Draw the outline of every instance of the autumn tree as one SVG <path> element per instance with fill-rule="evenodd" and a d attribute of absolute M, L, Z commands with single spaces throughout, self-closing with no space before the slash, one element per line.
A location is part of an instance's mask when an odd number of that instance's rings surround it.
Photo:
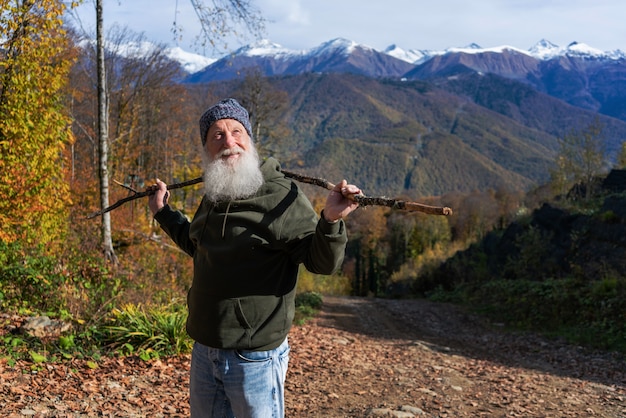
<path fill-rule="evenodd" d="M 175 81 L 181 76 L 178 64 L 167 57 L 164 46 L 148 42 L 143 35 L 134 33 L 127 28 L 114 26 L 107 33 L 107 47 L 105 61 L 107 80 L 109 145 L 108 172 L 113 182 L 121 183 L 136 190 L 143 189 L 145 183 L 157 176 L 169 182 L 174 181 L 178 182 L 199 176 L 201 168 L 195 114 L 197 107 L 191 102 L 188 89 Z M 72 113 L 76 119 L 74 125 L 76 140 L 75 155 L 76 165 L 82 174 L 82 178 L 77 178 L 74 185 L 87 207 L 93 207 L 93 193 L 97 186 L 97 157 L 93 155 L 97 133 L 97 119 L 94 114 L 96 93 L 95 50 L 85 46 L 78 64 L 73 71 L 73 102 Z M 118 227 L 129 229 L 136 220 L 152 219 L 144 202 L 134 202 L 111 214 L 112 220 Z M 129 191 L 112 184 L 110 195 L 113 201 L 125 196 Z M 181 197 L 182 201 L 176 203 L 183 210 L 188 196 L 194 190 L 184 190 L 173 194 L 172 198 Z"/>
<path fill-rule="evenodd" d="M 63 2 L 55 0 L 0 0 L 0 48 L 2 56 L 0 60 L 0 225 L 0 240 L 7 241 L 24 240 L 30 243 L 48 243 L 63 236 L 67 226 L 68 184 L 66 180 L 67 166 L 63 159 L 64 148 L 72 142 L 69 117 L 64 111 L 63 92 L 72 61 L 68 53 L 67 37 L 62 25 Z"/>
<path fill-rule="evenodd" d="M 251 5 L 249 0 L 213 0 L 209 2 L 198 0 L 190 0 L 195 10 L 201 25 L 203 36 L 203 43 L 208 43 L 214 47 L 218 46 L 216 41 L 226 39 L 229 34 L 240 35 L 239 28 L 243 27 L 245 31 L 259 35 L 263 29 L 263 21 Z M 110 145 L 109 130 L 109 103 L 107 95 L 107 77 L 105 61 L 105 44 L 102 0 L 95 0 L 96 30 L 98 109 L 99 176 L 100 184 L 100 205 L 102 210 L 109 205 L 109 183 L 110 179 L 109 162 L 109 149 Z M 112 235 L 111 214 L 107 212 L 102 215 L 102 244 L 105 257 L 113 262 L 117 261 L 112 242 Z M 175 32 L 179 31 L 175 23 Z"/>
<path fill-rule="evenodd" d="M 351 271 L 352 279 L 352 292 L 357 295 L 378 294 L 386 281 L 384 265 L 389 255 L 389 247 L 385 239 L 387 232 L 386 214 L 390 209 L 378 206 L 371 206 L 353 213 L 348 224 L 348 235 L 351 237 L 346 250 L 346 263 Z"/>
<path fill-rule="evenodd" d="M 167 57 L 164 46 L 148 43 L 142 35 L 135 35 L 122 29 L 117 36 L 110 35 L 108 72 L 109 98 L 109 123 L 111 131 L 111 157 L 110 172 L 111 178 L 134 188 L 143 188 L 144 182 L 153 180 L 157 176 L 169 181 L 183 181 L 200 175 L 201 159 L 198 150 L 200 142 L 197 137 L 195 112 L 189 109 L 187 89 L 175 80 L 181 77 L 179 65 Z M 129 50 L 129 45 L 136 46 L 135 50 Z M 142 205 L 147 214 L 147 205 Z M 184 208 L 184 201 L 178 207 Z"/>
<path fill-rule="evenodd" d="M 238 88 L 236 94 L 240 99 L 244 107 L 249 111 L 253 134 L 261 155 L 272 155 L 280 159 L 287 154 L 281 147 L 283 140 L 290 134 L 288 128 L 280 123 L 280 118 L 287 109 L 288 99 L 287 93 L 275 88 L 262 73 L 258 67 L 246 70 L 245 76 Z"/>
<path fill-rule="evenodd" d="M 551 182 L 558 193 L 565 193 L 572 185 L 580 185 L 587 199 L 591 195 L 596 177 L 605 169 L 605 139 L 602 133 L 603 126 L 597 117 L 591 124 L 579 130 L 572 130 L 558 141 L 560 146 L 555 162 L 555 166 L 551 172 Z"/>
<path fill-rule="evenodd" d="M 626 141 L 623 141 L 621 145 L 621 149 L 619 154 L 618 157 L 616 167 L 619 169 L 626 169 Z"/>

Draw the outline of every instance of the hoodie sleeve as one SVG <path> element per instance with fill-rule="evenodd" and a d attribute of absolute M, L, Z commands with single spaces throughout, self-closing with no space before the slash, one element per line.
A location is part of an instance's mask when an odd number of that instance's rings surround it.
<path fill-rule="evenodd" d="M 302 192 L 299 195 L 286 215 L 286 219 L 283 228 L 283 234 L 287 237 L 288 248 L 292 261 L 298 264 L 302 263 L 310 272 L 318 274 L 332 274 L 340 268 L 344 257 L 347 240 L 345 223 L 341 220 L 335 223 L 330 223 L 324 220 L 323 216 L 317 216 L 310 202 Z"/>
<path fill-rule="evenodd" d="M 342 220 L 332 224 L 324 220 L 323 216 L 320 216 L 307 256 L 304 261 L 305 266 L 310 272 L 321 274 L 332 274 L 339 270 L 344 258 L 347 241 L 347 235 L 344 221 Z"/>
<path fill-rule="evenodd" d="M 154 219 L 158 222 L 161 227 L 167 234 L 184 252 L 193 257 L 195 250 L 195 245 L 189 236 L 190 222 L 180 211 L 174 211 L 168 204 L 155 214 Z"/>

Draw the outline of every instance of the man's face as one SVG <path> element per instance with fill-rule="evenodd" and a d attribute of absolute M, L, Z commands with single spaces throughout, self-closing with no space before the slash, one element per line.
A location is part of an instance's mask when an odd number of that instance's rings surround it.
<path fill-rule="evenodd" d="M 244 198 L 254 195 L 262 185 L 264 180 L 259 164 L 259 158 L 253 143 L 243 125 L 238 121 L 231 119 L 223 119 L 215 122 L 208 130 L 204 150 L 203 160 L 204 164 L 204 179 L 205 195 L 213 202 L 233 200 Z"/>
<path fill-rule="evenodd" d="M 232 164 L 238 160 L 241 153 L 249 151 L 251 144 L 251 140 L 245 128 L 239 121 L 232 119 L 220 119 L 213 123 L 208 131 L 205 146 L 205 151 L 211 160 L 221 159 L 224 161 Z"/>

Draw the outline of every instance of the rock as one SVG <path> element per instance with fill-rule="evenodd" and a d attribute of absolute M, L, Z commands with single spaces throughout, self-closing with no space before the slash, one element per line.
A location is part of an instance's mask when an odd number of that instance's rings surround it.
<path fill-rule="evenodd" d="M 426 415 L 426 412 L 421 409 L 417 407 L 407 405 L 403 405 L 401 409 L 403 411 L 408 412 L 416 416 Z"/>
<path fill-rule="evenodd" d="M 47 316 L 38 316 L 36 317 L 29 318 L 21 328 L 23 332 L 29 335 L 40 338 L 49 337 L 58 337 L 71 329 L 71 324 L 56 320 L 52 320 Z"/>
<path fill-rule="evenodd" d="M 429 389 L 425 388 L 418 388 L 417 390 L 425 394 L 430 395 L 434 397 L 438 396 L 437 395 L 437 393 Z"/>
<path fill-rule="evenodd" d="M 416 415 L 408 411 L 397 411 L 386 408 L 373 408 L 367 415 L 367 417 L 380 417 L 403 418 L 414 418 Z"/>

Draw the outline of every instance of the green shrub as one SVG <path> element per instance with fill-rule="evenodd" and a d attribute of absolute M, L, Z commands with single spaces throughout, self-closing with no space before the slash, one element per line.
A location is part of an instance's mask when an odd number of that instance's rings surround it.
<path fill-rule="evenodd" d="M 476 287 L 468 293 L 466 301 L 475 309 L 485 313 L 494 320 L 504 322 L 517 329 L 534 330 L 564 337 L 573 342 L 604 349 L 626 351 L 626 323 L 623 316 L 626 311 L 626 281 L 622 278 L 609 277 L 599 280 L 582 280 L 578 278 L 550 279 L 542 281 L 520 280 L 495 280 Z"/>
<path fill-rule="evenodd" d="M 597 219 L 601 222 L 608 224 L 617 224 L 621 222 L 621 218 L 612 210 L 608 210 L 601 213 L 597 214 Z"/>
<path fill-rule="evenodd" d="M 322 295 L 316 292 L 312 292 L 304 292 L 296 294 L 295 303 L 296 309 L 294 323 L 298 325 L 302 325 L 308 320 L 316 315 L 319 309 L 322 307 L 323 301 Z"/>
<path fill-rule="evenodd" d="M 310 292 L 318 292 L 327 295 L 349 295 L 352 291 L 350 278 L 344 275 L 324 275 L 314 274 L 302 267 L 300 270 L 298 279 L 297 290 L 299 293 Z"/>
<path fill-rule="evenodd" d="M 90 317 L 115 298 L 120 287 L 120 281 L 112 277 L 104 265 L 103 261 L 76 250 L 66 254 L 56 255 L 48 254 L 43 247 L 27 248 L 16 242 L 9 244 L 0 241 L 0 305 L 3 309 L 17 311 L 23 309 L 39 312 L 64 312 L 71 317 Z"/>
<path fill-rule="evenodd" d="M 120 308 L 113 310 L 108 324 L 102 326 L 100 338 L 101 342 L 122 355 L 136 354 L 145 359 L 169 355 L 174 355 L 191 352 L 192 342 L 185 330 L 187 311 L 184 304 L 174 303 L 169 305 L 146 308 L 140 305 L 127 304 Z"/>
<path fill-rule="evenodd" d="M 304 292 L 296 295 L 295 299 L 295 303 L 296 307 L 300 307 L 307 306 L 314 309 L 320 309 L 323 303 L 323 299 L 322 295 L 316 292 Z"/>

